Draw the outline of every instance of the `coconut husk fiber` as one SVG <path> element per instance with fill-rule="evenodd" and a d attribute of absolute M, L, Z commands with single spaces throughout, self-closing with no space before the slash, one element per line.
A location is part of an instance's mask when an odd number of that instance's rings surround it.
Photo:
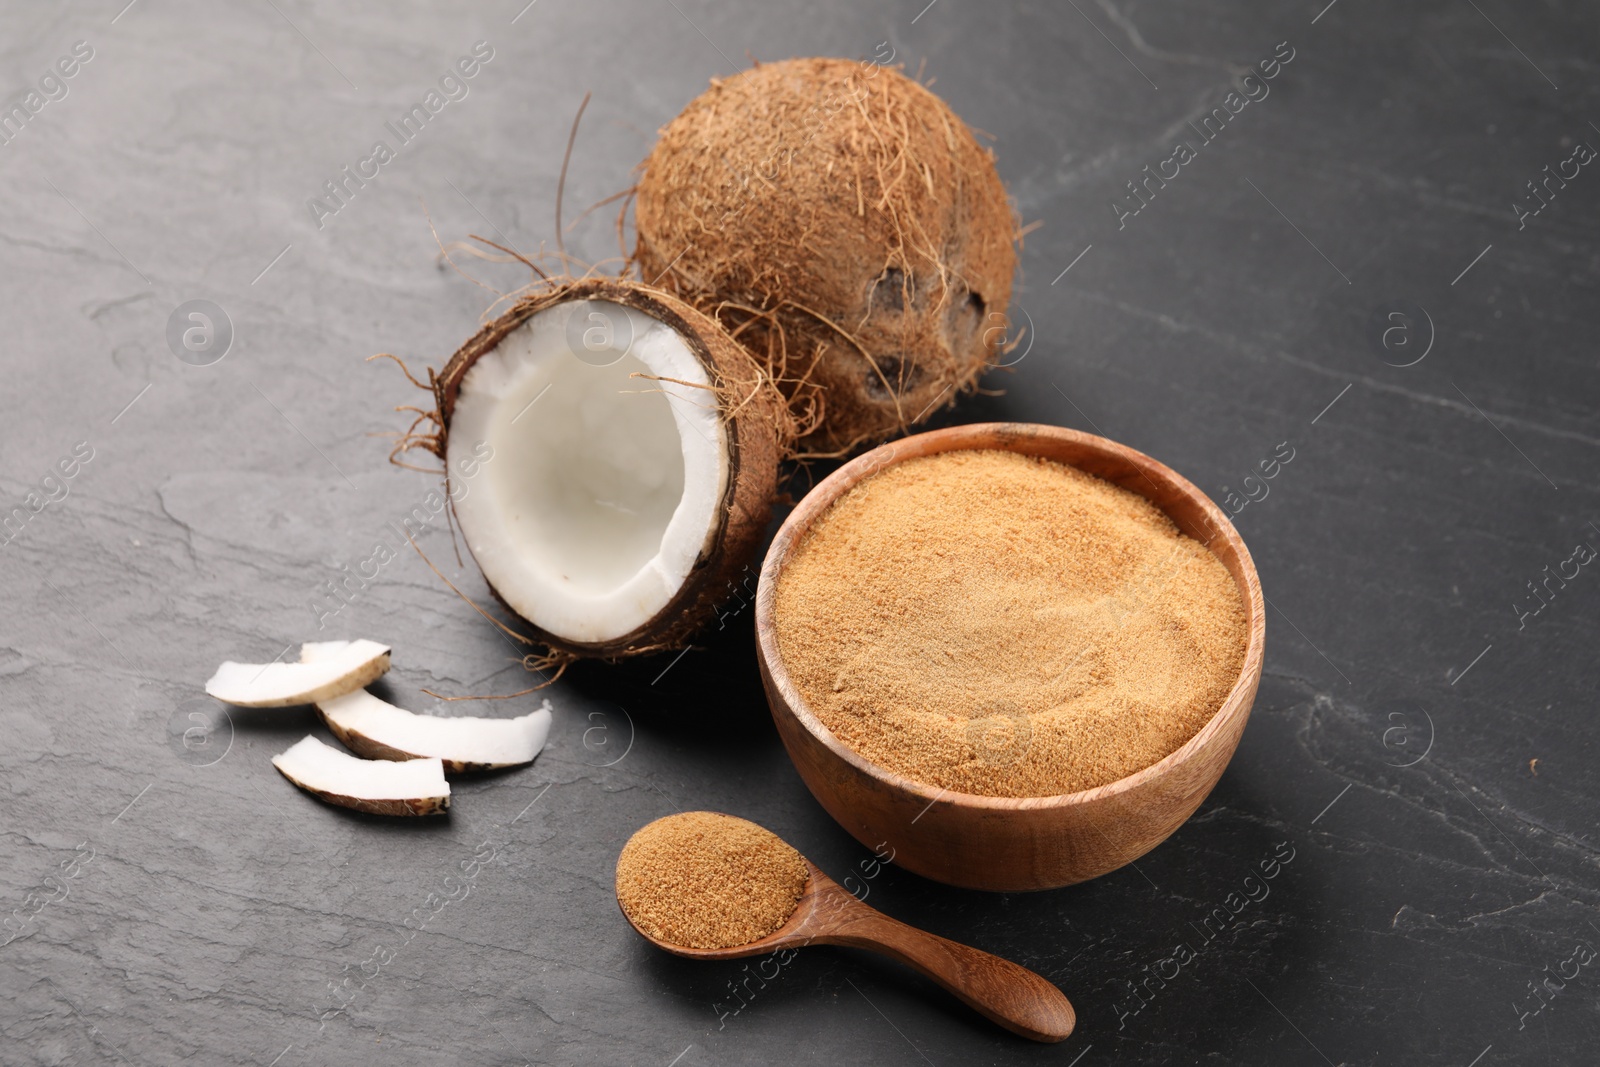
<path fill-rule="evenodd" d="M 762 361 L 784 390 L 803 430 L 800 448 L 811 455 L 840 453 L 903 431 L 974 385 L 1003 342 L 1016 260 L 1017 226 L 992 156 L 942 100 L 897 69 L 843 59 L 805 58 L 760 65 L 712 84 L 661 131 L 637 185 L 635 258 L 643 281 L 677 294 L 717 318 Z"/>

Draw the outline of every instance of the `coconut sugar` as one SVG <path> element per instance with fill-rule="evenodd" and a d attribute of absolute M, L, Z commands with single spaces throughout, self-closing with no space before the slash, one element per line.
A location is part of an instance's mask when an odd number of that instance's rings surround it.
<path fill-rule="evenodd" d="M 776 931 L 792 915 L 809 879 L 809 868 L 800 853 L 769 830 L 746 820 L 710 812 L 691 812 L 658 819 L 636 832 L 621 851 L 616 870 L 617 895 L 625 914 L 640 930 L 660 941 L 691 948 L 716 949 L 746 945 Z"/>
<path fill-rule="evenodd" d="M 1191 738 L 1219 709 L 1241 672 L 1247 629 L 1240 591 L 1221 561 L 1146 499 L 1085 472 L 1047 460 L 996 450 L 942 452 L 892 465 L 857 484 L 820 517 L 784 569 L 776 589 L 775 626 L 781 662 L 811 710 L 842 742 L 871 762 L 911 779 L 956 792 L 1001 797 L 1054 796 L 1108 784 L 1159 761 Z"/>

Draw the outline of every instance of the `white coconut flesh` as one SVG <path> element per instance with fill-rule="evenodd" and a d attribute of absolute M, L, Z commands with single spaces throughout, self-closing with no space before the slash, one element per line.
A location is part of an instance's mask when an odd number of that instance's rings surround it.
<path fill-rule="evenodd" d="M 354 642 L 347 640 L 333 640 L 322 642 L 306 642 L 301 645 L 299 659 L 301 663 L 323 662 L 344 654 Z"/>
<path fill-rule="evenodd" d="M 319 656 L 312 662 L 276 662 L 264 664 L 223 663 L 205 685 L 207 693 L 230 704 L 246 707 L 281 707 L 307 704 L 336 697 L 361 689 L 389 670 L 390 648 L 370 640 L 326 643 L 327 654 Z"/>
<path fill-rule="evenodd" d="M 548 704 L 528 715 L 507 719 L 464 717 L 443 717 L 412 713 L 363 690 L 317 704 L 320 711 L 333 732 L 360 752 L 368 742 L 380 747 L 362 753 L 375 756 L 386 750 L 394 751 L 396 759 L 434 757 L 443 760 L 446 770 L 491 769 L 531 763 L 546 743 L 552 718 Z"/>
<path fill-rule="evenodd" d="M 535 314 L 479 359 L 462 380 L 448 432 L 447 464 L 457 478 L 484 442 L 494 451 L 454 504 L 460 527 L 485 578 L 519 615 L 558 638 L 588 645 L 625 636 L 656 617 L 682 586 L 723 520 L 721 504 L 730 468 L 727 434 L 707 370 L 679 332 L 640 312 L 606 301 L 570 301 Z"/>
<path fill-rule="evenodd" d="M 422 759 L 399 761 L 361 759 L 327 745 L 313 736 L 308 736 L 272 759 L 274 766 L 294 784 L 330 802 L 354 808 L 394 802 L 420 814 L 448 809 L 450 790 L 440 759 Z"/>
<path fill-rule="evenodd" d="M 339 738 L 363 756 L 380 759 L 440 758 L 446 771 L 483 770 L 515 766 L 531 762 L 545 745 L 553 716 L 548 699 L 537 711 L 510 720 L 469 717 L 446 718 L 414 713 L 391 704 L 363 689 L 317 704 L 323 718 Z M 300 655 L 302 663 L 318 662 L 344 654 L 351 641 L 303 643 Z"/>

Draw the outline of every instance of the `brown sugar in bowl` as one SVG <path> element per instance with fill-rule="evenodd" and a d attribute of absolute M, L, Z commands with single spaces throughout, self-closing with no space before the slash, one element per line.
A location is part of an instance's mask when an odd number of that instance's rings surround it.
<path fill-rule="evenodd" d="M 1265 602 L 1248 548 L 1225 516 L 1196 486 L 1153 458 L 1104 438 L 1064 428 L 1037 424 L 991 423 L 953 427 L 907 437 L 856 457 L 813 488 L 782 524 L 763 562 L 756 600 L 758 658 L 769 705 L 784 745 L 806 785 L 831 816 L 868 848 L 892 847 L 895 864 L 934 880 L 961 887 L 998 891 L 1025 891 L 1061 887 L 1103 875 L 1141 857 L 1172 834 L 1198 807 L 1219 779 L 1239 742 L 1258 688 L 1263 660 Z M 1061 796 L 1014 798 L 957 793 L 910 779 L 873 763 L 841 742 L 808 706 L 783 665 L 775 622 L 778 578 L 818 518 L 855 485 L 888 466 L 914 458 L 954 450 L 1002 450 L 1052 460 L 1104 479 L 1151 501 L 1187 535 L 1207 545 L 1239 587 L 1248 631 L 1240 673 L 1220 708 L 1192 738 L 1158 762 L 1109 784 Z"/>

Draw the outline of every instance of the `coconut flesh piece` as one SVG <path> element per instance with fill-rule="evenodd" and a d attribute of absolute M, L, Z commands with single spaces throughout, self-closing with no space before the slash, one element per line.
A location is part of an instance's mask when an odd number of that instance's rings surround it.
<path fill-rule="evenodd" d="M 456 518 L 478 565 L 498 596 L 516 613 L 567 646 L 604 646 L 646 629 L 674 599 L 720 532 L 732 464 L 728 436 L 709 372 L 681 333 L 659 319 L 609 300 L 590 299 L 558 302 L 531 315 L 479 358 L 462 377 L 450 417 L 446 462 L 449 470 L 463 470 L 489 446 L 493 451 L 469 491 L 454 500 Z"/>
<path fill-rule="evenodd" d="M 393 705 L 364 690 L 318 703 L 318 710 L 329 729 L 351 750 L 368 759 L 407 760 L 432 757 L 442 759 L 445 772 L 456 773 L 511 767 L 532 762 L 546 742 L 551 722 L 549 703 L 529 714 L 511 719 L 464 717 L 448 718 L 414 713 Z"/>
<path fill-rule="evenodd" d="M 327 653 L 310 662 L 277 662 L 266 664 L 243 664 L 231 661 L 224 662 L 206 684 L 206 692 L 220 700 L 240 707 L 281 707 L 307 704 L 340 696 L 363 688 L 387 671 L 390 665 L 390 647 L 368 640 L 325 643 Z"/>
<path fill-rule="evenodd" d="M 444 813 L 449 807 L 450 790 L 439 758 L 398 761 L 361 759 L 327 745 L 313 736 L 308 736 L 271 760 L 274 766 L 295 785 L 329 803 L 375 814 L 400 815 L 424 815 Z"/>
<path fill-rule="evenodd" d="M 358 756 L 376 760 L 441 759 L 448 774 L 512 767 L 532 762 L 547 741 L 552 715 L 548 699 L 540 709 L 518 718 L 441 717 L 414 713 L 391 704 L 363 689 L 318 704 L 318 711 L 331 732 Z M 301 663 L 311 663 L 342 655 L 350 641 L 311 642 L 301 646 Z"/>

